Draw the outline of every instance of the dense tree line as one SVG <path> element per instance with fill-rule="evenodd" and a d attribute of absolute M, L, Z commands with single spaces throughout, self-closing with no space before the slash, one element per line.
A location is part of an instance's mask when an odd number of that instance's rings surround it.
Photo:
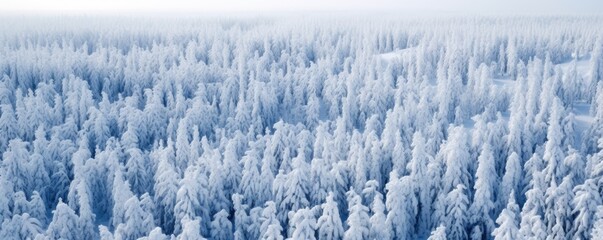
<path fill-rule="evenodd" d="M 433 19 L 392 17 L 318 18 L 299 20 L 284 18 L 264 19 L 45 17 L 4 16 L 0 28 L 0 239 L 405 239 L 603 239 L 603 73 L 603 20 L 598 17 L 490 17 Z"/>

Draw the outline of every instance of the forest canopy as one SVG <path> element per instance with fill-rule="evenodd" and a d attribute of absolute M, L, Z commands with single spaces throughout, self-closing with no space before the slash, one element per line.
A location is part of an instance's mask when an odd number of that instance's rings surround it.
<path fill-rule="evenodd" d="M 396 17 L 228 18 L 109 17 L 91 16 L 34 17 L 2 16 L 0 20 L 0 239 L 443 239 L 603 239 L 603 27 L 602 17 L 457 17 L 427 18 Z"/>

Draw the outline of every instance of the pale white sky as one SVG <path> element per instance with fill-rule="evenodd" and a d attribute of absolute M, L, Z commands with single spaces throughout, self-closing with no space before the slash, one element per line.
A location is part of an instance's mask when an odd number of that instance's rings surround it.
<path fill-rule="evenodd" d="M 603 0 L 196 0 L 61 0 L 2 0 L 0 11 L 70 13 L 109 12 L 227 12 L 269 12 L 292 11 L 351 11 L 368 12 L 372 11 L 411 12 L 444 12 L 500 14 L 510 13 L 515 14 L 598 14 L 603 13 Z"/>

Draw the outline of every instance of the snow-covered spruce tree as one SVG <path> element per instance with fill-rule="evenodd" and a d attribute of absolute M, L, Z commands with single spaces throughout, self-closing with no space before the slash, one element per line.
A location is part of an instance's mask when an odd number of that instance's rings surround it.
<path fill-rule="evenodd" d="M 457 185 L 461 184 L 465 186 L 468 186 L 470 182 L 469 163 L 469 157 L 467 139 L 468 138 L 466 132 L 463 127 L 455 127 L 450 130 L 450 134 L 447 141 L 441 150 L 445 160 L 446 168 L 442 181 L 444 185 L 442 190 L 446 193 L 452 191 Z"/>
<path fill-rule="evenodd" d="M 572 201 L 573 210 L 572 213 L 575 214 L 572 231 L 572 235 L 577 238 L 587 239 L 591 236 L 590 233 L 595 220 L 598 206 L 602 204 L 601 196 L 597 190 L 597 186 L 593 179 L 588 179 L 582 184 L 575 187 L 574 190 L 575 197 Z"/>
<path fill-rule="evenodd" d="M 29 153 L 26 147 L 27 147 L 28 143 L 21 140 L 22 139 L 16 139 L 10 140 L 7 151 L 3 153 L 3 166 L 4 173 L 11 182 L 12 180 L 12 185 L 15 191 L 26 191 L 30 188 L 30 184 L 33 180 L 30 175 L 28 169 L 29 157 Z"/>
<path fill-rule="evenodd" d="M 348 228 L 343 235 L 343 239 L 349 240 L 362 239 L 366 239 L 369 235 L 369 222 L 368 207 L 363 205 L 360 197 L 354 190 L 350 190 L 348 193 L 350 200 L 348 204 L 349 208 L 348 213 L 348 217 L 346 221 Z"/>
<path fill-rule="evenodd" d="M 200 223 L 201 219 L 197 218 L 193 220 L 187 219 L 186 218 L 183 222 L 182 233 L 178 235 L 177 239 L 182 240 L 195 240 L 197 239 L 202 240 L 206 239 L 201 235 L 200 228 L 201 228 Z"/>
<path fill-rule="evenodd" d="M 310 209 L 306 208 L 302 208 L 294 213 L 291 219 L 291 226 L 293 230 L 290 237 L 292 239 L 306 239 L 310 240 L 315 239 L 316 221 L 313 214 Z"/>
<path fill-rule="evenodd" d="M 187 218 L 189 222 L 197 217 L 201 217 L 200 222 L 210 222 L 209 213 L 208 197 L 207 186 L 208 186 L 207 177 L 198 166 L 192 165 L 185 170 L 184 178 L 180 180 L 180 187 L 177 192 L 174 208 L 175 226 L 175 232 L 179 233 L 182 229 L 182 221 Z M 202 233 L 208 233 L 208 224 L 200 224 L 203 228 Z"/>
<path fill-rule="evenodd" d="M 154 220 L 151 212 L 147 212 L 143 209 L 139 200 L 136 196 L 133 196 L 125 202 L 124 207 L 124 222 L 119 224 L 116 228 L 115 233 L 115 237 L 118 239 L 136 239 L 148 235 L 154 226 Z"/>
<path fill-rule="evenodd" d="M 481 233 L 480 240 L 494 229 L 494 223 L 492 216 L 496 208 L 495 201 L 496 192 L 495 190 L 497 185 L 497 175 L 495 167 L 495 162 L 490 145 L 486 143 L 483 145 L 482 150 L 478 159 L 478 165 L 476 175 L 476 182 L 474 186 L 475 191 L 472 204 L 470 208 L 471 215 L 470 220 L 474 226 L 472 231 L 477 231 Z"/>
<path fill-rule="evenodd" d="M 81 239 L 80 232 L 78 231 L 73 231 L 74 229 L 78 229 L 79 221 L 78 217 L 72 209 L 68 205 L 64 203 L 59 199 L 57 206 L 53 212 L 53 217 L 46 231 L 46 237 L 53 239 L 63 239 L 72 240 Z"/>
<path fill-rule="evenodd" d="M 465 192 L 467 188 L 463 185 L 459 183 L 452 191 L 447 194 L 446 199 L 446 212 L 445 219 L 447 227 L 447 237 L 454 239 L 466 239 L 468 235 L 466 229 L 465 225 L 468 221 L 468 209 L 469 201 Z"/>
<path fill-rule="evenodd" d="M 322 204 L 322 216 L 319 217 L 317 221 L 318 237 L 320 239 L 338 239 L 342 238 L 344 232 L 342 223 L 339 214 L 339 210 L 337 204 L 334 200 L 333 194 L 334 193 L 330 192 L 327 197 L 325 203 Z"/>
<path fill-rule="evenodd" d="M 304 208 L 309 206 L 308 194 L 310 189 L 309 174 L 310 173 L 308 164 L 305 161 L 303 155 L 299 155 L 293 159 L 293 169 L 286 177 L 284 197 L 281 203 L 281 209 L 285 208 L 284 209 L 292 211 L 296 211 L 299 209 Z"/>
<path fill-rule="evenodd" d="M 590 79 L 588 79 L 588 86 L 586 94 L 586 99 L 592 103 L 595 101 L 597 85 L 603 77 L 603 38 L 599 37 L 596 42 L 590 58 L 590 68 L 589 73 Z"/>
<path fill-rule="evenodd" d="M 17 121 L 12 105 L 4 103 L 0 107 L 0 129 L 3 134 L 0 135 L 0 152 L 3 153 L 5 152 L 9 145 L 9 141 L 17 136 Z"/>
<path fill-rule="evenodd" d="M 243 204 L 243 196 L 239 194 L 232 194 L 232 198 L 234 213 L 234 239 L 247 239 L 248 234 L 247 230 L 249 227 L 251 219 L 249 217 L 247 213 L 248 205 Z"/>
<path fill-rule="evenodd" d="M 545 193 L 543 189 L 544 187 L 544 174 L 539 171 L 535 172 L 531 181 L 532 188 L 526 192 L 526 201 L 523 206 L 521 213 L 521 218 L 519 231 L 520 237 L 529 238 L 542 238 L 546 237 L 546 226 L 544 223 Z"/>
<path fill-rule="evenodd" d="M 265 234 L 263 235 L 262 236 L 263 239 L 270 240 L 282 240 L 284 239 L 282 235 L 281 236 L 282 229 L 280 225 L 281 224 L 271 224 L 273 225 L 269 225 Z"/>
<path fill-rule="evenodd" d="M 492 235 L 496 240 L 511 239 L 518 239 L 519 237 L 518 221 L 519 207 L 516 203 L 515 200 L 514 192 L 511 192 L 509 196 L 509 200 L 505 209 L 501 213 L 497 219 L 496 222 L 498 226 L 492 233 Z"/>
<path fill-rule="evenodd" d="M 593 228 L 590 236 L 592 240 L 593 239 L 597 239 L 601 237 L 603 237 L 603 207 L 599 206 L 597 209 L 596 220 L 593 226 Z"/>
<path fill-rule="evenodd" d="M 416 228 L 419 234 L 425 233 L 430 223 L 431 202 L 429 181 L 425 180 L 428 178 L 427 171 L 428 173 L 428 164 L 434 159 L 429 155 L 428 155 L 425 149 L 426 140 L 425 140 L 420 132 L 415 132 L 413 136 L 412 147 L 412 158 L 408 164 L 408 168 L 412 179 L 416 197 L 418 204 L 417 208 L 418 210 L 418 216 Z"/>
<path fill-rule="evenodd" d="M 125 221 L 125 216 L 124 218 L 125 210 L 125 204 L 133 195 L 130 189 L 128 182 L 124 180 L 122 176 L 121 171 L 117 171 L 114 176 L 113 183 L 113 190 L 112 194 L 113 198 L 113 205 L 111 219 L 111 224 L 113 228 L 117 228 L 117 226 Z M 77 201 L 70 201 L 75 203 Z"/>
<path fill-rule="evenodd" d="M 545 167 L 545 163 L 544 161 L 536 151 L 527 161 L 525 161 L 523 168 L 525 173 L 523 178 L 522 179 L 521 184 L 523 187 L 522 192 L 524 192 L 524 196 L 530 189 L 533 189 L 534 185 L 533 175 L 537 174 L 539 172 Z"/>
<path fill-rule="evenodd" d="M 546 232 L 546 227 L 543 222 L 541 215 L 537 214 L 535 209 L 528 212 L 522 210 L 520 228 L 519 227 L 518 237 L 524 239 L 545 239 L 547 235 Z"/>
<path fill-rule="evenodd" d="M 131 185 L 131 188 L 133 192 L 140 195 L 150 191 L 152 178 L 152 174 L 150 170 L 146 167 L 149 163 L 148 156 L 144 153 L 138 148 L 131 148 L 127 150 L 128 158 L 125 167 L 126 172 L 124 174 L 126 178 Z"/>
<path fill-rule="evenodd" d="M 157 211 L 156 215 L 159 220 L 159 225 L 165 233 L 171 234 L 173 232 L 175 223 L 174 208 L 177 198 L 179 176 L 174 167 L 170 162 L 173 156 L 172 146 L 171 141 L 168 140 L 168 144 L 165 149 L 162 150 L 160 162 L 159 161 L 155 177 L 155 182 L 154 189 L 155 195 L 155 200 L 157 207 Z"/>
<path fill-rule="evenodd" d="M 392 237 L 401 239 L 408 238 L 412 238 L 415 234 L 414 229 L 417 211 L 417 201 L 412 186 L 412 180 L 410 176 L 406 176 L 399 178 L 396 175 L 393 171 L 390 175 L 390 181 L 386 186 L 387 193 L 386 198 L 386 207 L 388 212 L 387 215 L 386 223 L 392 230 Z"/>
<path fill-rule="evenodd" d="M 254 207 L 249 210 L 249 216 L 248 214 L 249 223 L 246 230 L 248 234 L 249 238 L 255 239 L 260 238 L 260 230 L 262 222 L 261 215 L 263 208 L 261 207 Z"/>
<path fill-rule="evenodd" d="M 28 206 L 30 216 L 39 220 L 43 225 L 47 223 L 47 210 L 44 201 L 40 195 L 37 191 L 34 191 L 31 196 L 30 199 Z"/>
<path fill-rule="evenodd" d="M 563 136 L 562 130 L 560 125 L 561 123 L 561 116 L 564 110 L 559 99 L 555 98 L 553 102 L 549 122 L 549 126 L 547 130 L 547 140 L 545 144 L 545 148 L 543 158 L 546 163 L 545 173 L 546 172 L 545 178 L 546 182 L 550 184 L 553 180 L 558 183 L 560 183 L 566 171 L 566 167 L 563 163 L 563 159 L 565 158 L 564 152 L 562 149 L 561 143 Z"/>
<path fill-rule="evenodd" d="M 547 233 L 558 238 L 564 238 L 568 235 L 571 228 L 572 202 L 574 195 L 573 188 L 570 176 L 566 176 L 560 184 L 558 185 L 553 182 L 552 186 L 548 188 L 545 194 L 545 203 L 546 207 L 544 215 L 544 220 L 547 226 Z"/>
<path fill-rule="evenodd" d="M 249 150 L 246 151 L 241 161 L 242 161 L 244 166 L 242 172 L 241 185 L 240 187 L 244 197 L 247 204 L 252 207 L 263 204 L 262 202 L 257 201 L 266 198 L 259 195 L 262 194 L 259 184 L 262 183 L 260 169 L 260 157 L 259 153 L 256 148 L 252 146 Z"/>
<path fill-rule="evenodd" d="M 428 240 L 443 240 L 448 239 L 446 233 L 446 228 L 444 225 L 440 225 L 440 226 L 433 230 L 428 238 Z"/>
<path fill-rule="evenodd" d="M 369 220 L 370 224 L 369 237 L 372 239 L 390 239 L 391 230 L 391 226 L 387 222 L 387 216 L 385 212 L 385 205 L 383 201 L 383 196 L 380 194 L 376 194 L 373 201 L 371 205 L 371 211 L 372 215 L 371 215 Z"/>
<path fill-rule="evenodd" d="M 562 163 L 572 169 L 571 172 L 569 169 L 567 175 L 570 175 L 572 183 L 576 185 L 584 182 L 586 175 L 586 163 L 584 159 L 578 151 L 570 146 L 566 157 Z"/>
<path fill-rule="evenodd" d="M 23 215 L 17 214 L 13 215 L 12 219 L 5 220 L 0 226 L 0 236 L 4 239 L 33 239 L 43 233 L 42 224 L 38 219 L 31 217 L 27 213 L 21 214 Z"/>
<path fill-rule="evenodd" d="M 211 232 L 210 230 L 211 239 L 217 239 L 222 240 L 233 239 L 233 228 L 232 224 L 228 219 L 228 214 L 225 210 L 221 210 L 221 211 L 215 214 L 211 223 Z"/>
<path fill-rule="evenodd" d="M 509 202 L 508 196 L 510 196 L 512 192 L 517 192 L 520 187 L 519 186 L 521 179 L 523 170 L 522 170 L 520 161 L 518 153 L 513 152 L 508 158 L 506 162 L 505 168 L 505 172 L 502 178 L 500 194 L 499 202 L 499 206 L 504 205 L 504 202 Z"/>
<path fill-rule="evenodd" d="M 282 228 L 279 220 L 276 215 L 276 208 L 274 202 L 270 201 L 265 204 L 266 205 L 262 212 L 260 219 L 262 222 L 260 228 L 260 237 L 266 239 L 283 239 L 281 233 L 283 229 Z"/>

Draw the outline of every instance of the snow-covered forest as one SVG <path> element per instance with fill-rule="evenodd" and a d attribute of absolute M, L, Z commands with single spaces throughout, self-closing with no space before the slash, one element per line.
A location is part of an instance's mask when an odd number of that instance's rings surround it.
<path fill-rule="evenodd" d="M 32 17 L 0 16 L 0 239 L 183 239 L 497 239 L 603 239 L 603 17 L 452 17 L 430 18 L 392 17 L 234 18 L 92 17 Z"/>

